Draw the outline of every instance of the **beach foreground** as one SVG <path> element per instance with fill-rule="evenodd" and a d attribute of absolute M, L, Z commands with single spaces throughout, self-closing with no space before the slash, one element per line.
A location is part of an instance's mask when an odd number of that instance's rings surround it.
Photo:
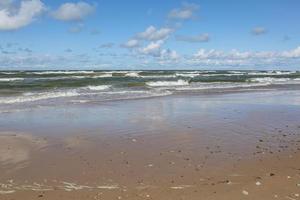
<path fill-rule="evenodd" d="M 300 199 L 300 92 L 296 90 L 291 91 L 263 90 L 262 91 L 226 94 L 188 95 L 178 95 L 144 99 L 115 101 L 93 104 L 50 106 L 26 109 L 16 112 L 0 113 L 0 199 L 6 200 L 59 199 L 63 200 L 102 199 L 162 199 L 166 200 L 221 199 L 291 199 Z"/>

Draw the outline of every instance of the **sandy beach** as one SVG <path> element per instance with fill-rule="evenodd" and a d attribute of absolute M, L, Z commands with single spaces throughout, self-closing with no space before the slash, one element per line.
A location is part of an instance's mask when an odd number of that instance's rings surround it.
<path fill-rule="evenodd" d="M 187 0 L 128 0 L 0 0 L 0 200 L 300 200 L 300 25 L 300 0 L 253 0 L 249 1 Z"/>
<path fill-rule="evenodd" d="M 64 200 L 83 199 L 221 199 L 298 199 L 300 192 L 300 116 L 300 93 L 296 91 L 262 91 L 242 93 L 206 95 L 184 95 L 124 101 L 118 101 L 84 105 L 54 106 L 26 109 L 18 112 L 2 113 L 0 117 L 1 131 L 0 138 L 0 200 L 60 199 Z"/>

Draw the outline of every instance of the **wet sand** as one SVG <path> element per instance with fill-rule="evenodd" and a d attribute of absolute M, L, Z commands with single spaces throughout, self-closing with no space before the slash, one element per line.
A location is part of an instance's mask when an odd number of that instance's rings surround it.
<path fill-rule="evenodd" d="M 10 113 L 1 113 L 0 121 L 0 200 L 60 199 L 64 200 L 101 199 L 162 199 L 166 200 L 215 199 L 300 199 L 300 91 L 272 91 L 251 93 L 204 95 L 186 95 L 137 100 L 109 102 L 98 104 L 76 105 L 36 108 Z"/>

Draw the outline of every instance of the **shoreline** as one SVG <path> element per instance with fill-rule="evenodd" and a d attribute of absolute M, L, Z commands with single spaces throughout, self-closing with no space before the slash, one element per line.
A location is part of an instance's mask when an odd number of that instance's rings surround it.
<path fill-rule="evenodd" d="M 168 199 L 228 199 L 297 199 L 299 194 L 300 178 L 300 117 L 300 100 L 298 91 L 283 92 L 273 91 L 272 92 L 242 93 L 203 96 L 183 95 L 131 101 L 107 102 L 103 104 L 47 107 L 15 113 L 0 114 L 0 172 L 0 199 L 63 199 Z"/>

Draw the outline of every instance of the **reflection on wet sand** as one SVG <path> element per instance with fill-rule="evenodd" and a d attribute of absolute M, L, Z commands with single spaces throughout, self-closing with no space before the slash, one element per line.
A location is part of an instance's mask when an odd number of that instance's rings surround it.
<path fill-rule="evenodd" d="M 141 199 L 192 200 L 202 198 L 207 200 L 224 199 L 298 199 L 300 183 L 300 107 L 282 97 L 280 102 L 264 103 L 260 100 L 274 97 L 263 94 L 238 94 L 226 96 L 210 97 L 173 97 L 132 101 L 82 107 L 73 107 L 62 109 L 50 108 L 30 111 L 32 118 L 26 123 L 14 121 L 16 127 L 24 129 L 26 133 L 15 131 L 9 125 L 11 120 L 18 115 L 8 114 L 6 119 L 0 117 L 0 122 L 11 132 L 0 132 L 0 200 L 16 199 L 29 200 L 42 198 L 67 200 L 86 199 Z M 40 128 L 30 132 L 30 127 L 37 127 L 38 123 Z M 41 116 L 49 116 L 46 123 Z M 45 129 L 51 125 L 52 129 Z M 23 113 L 23 118 L 28 115 Z"/>
<path fill-rule="evenodd" d="M 4 133 L 0 133 L 0 162 L 4 165 L 8 165 L 16 167 L 24 166 L 30 159 L 31 150 L 32 151 L 36 151 L 48 144 L 47 143 L 46 141 L 39 139 L 31 135 L 27 134 L 20 133 L 2 132 Z"/>

